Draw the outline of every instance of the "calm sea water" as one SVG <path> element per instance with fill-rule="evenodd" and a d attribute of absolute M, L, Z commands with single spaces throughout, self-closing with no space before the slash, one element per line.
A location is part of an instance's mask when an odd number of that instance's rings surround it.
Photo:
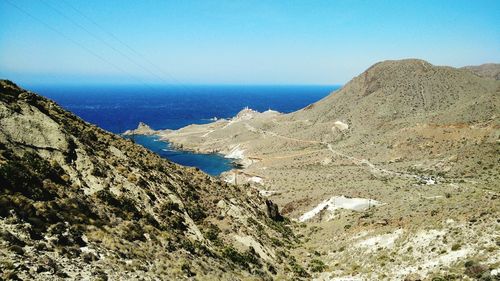
<path fill-rule="evenodd" d="M 160 87 L 130 86 L 30 86 L 26 88 L 52 99 L 66 109 L 74 113 L 83 119 L 113 133 L 121 133 L 128 129 L 135 129 L 141 120 L 155 129 L 177 129 L 190 124 L 201 124 L 211 122 L 209 118 L 229 118 L 234 116 L 246 106 L 259 111 L 271 109 L 286 113 L 300 109 L 326 96 L 339 86 L 195 86 L 173 87 L 164 86 Z M 160 142 L 153 137 L 142 137 L 136 137 L 135 141 L 164 157 L 183 165 L 197 167 L 210 174 L 217 175 L 232 168 L 231 161 L 216 154 L 199 154 L 171 149 L 168 143 Z"/>
<path fill-rule="evenodd" d="M 186 151 L 177 150 L 172 148 L 168 142 L 158 141 L 158 137 L 154 136 L 134 136 L 133 138 L 135 142 L 140 144 L 163 157 L 185 166 L 197 167 L 201 169 L 205 172 L 212 175 L 218 175 L 223 172 L 233 168 L 232 160 L 227 158 L 220 154 L 203 154 Z"/>

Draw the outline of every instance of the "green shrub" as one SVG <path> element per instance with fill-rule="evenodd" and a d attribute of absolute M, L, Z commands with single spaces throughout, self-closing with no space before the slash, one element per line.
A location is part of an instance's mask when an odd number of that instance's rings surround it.
<path fill-rule="evenodd" d="M 310 275 L 302 266 L 301 266 L 294 261 L 291 261 L 290 264 L 290 266 L 292 270 L 297 276 L 306 278 L 311 276 Z"/>
<path fill-rule="evenodd" d="M 171 213 L 169 212 L 174 211 L 181 212 L 180 207 L 178 203 L 170 202 L 170 201 L 162 205 L 161 210 L 161 212 Z"/>
<path fill-rule="evenodd" d="M 173 229 L 176 229 L 180 231 L 184 231 L 187 230 L 187 225 L 186 225 L 184 217 L 180 214 L 178 213 L 176 213 L 172 215 L 168 217 L 167 216 L 166 222 L 169 227 Z"/>
<path fill-rule="evenodd" d="M 190 265 L 187 263 L 183 263 L 181 267 L 181 269 L 188 277 L 192 277 L 196 275 L 196 273 L 192 272 Z"/>
<path fill-rule="evenodd" d="M 220 231 L 219 227 L 213 224 L 210 224 L 208 228 L 205 233 L 205 238 L 213 242 L 214 242 L 219 240 L 218 234 L 219 236 Z"/>
<path fill-rule="evenodd" d="M 271 239 L 272 244 L 278 247 L 283 247 L 284 245 L 284 243 L 279 239 L 273 237 L 269 238 Z"/>
<path fill-rule="evenodd" d="M 291 228 L 287 225 L 285 224 L 289 223 L 289 220 L 286 218 L 285 217 L 284 221 L 276 221 L 269 219 L 266 220 L 268 225 L 273 229 L 278 232 L 281 233 L 283 238 L 294 238 L 294 234 Z"/>
<path fill-rule="evenodd" d="M 233 263 L 237 264 L 243 268 L 250 270 L 250 264 L 252 264 L 260 268 L 262 265 L 259 257 L 252 246 L 251 248 L 250 246 L 249 250 L 244 253 L 243 254 L 239 252 L 231 246 L 227 246 L 223 251 L 223 257 L 227 258 L 233 262 Z"/>
<path fill-rule="evenodd" d="M 244 268 L 249 268 L 248 262 L 246 261 L 245 256 L 240 253 L 235 249 L 231 246 L 229 246 L 224 249 L 222 254 L 223 256 L 224 257 L 230 260 L 234 263 L 239 265 Z"/>
<path fill-rule="evenodd" d="M 129 222 L 124 232 L 124 236 L 123 238 L 129 241 L 135 241 L 137 240 L 142 241 L 146 241 L 146 239 L 144 235 L 144 231 L 143 229 L 138 223 L 134 222 Z"/>
<path fill-rule="evenodd" d="M 56 183 L 62 183 L 65 181 L 61 178 L 62 170 L 58 165 L 53 166 L 47 161 L 43 159 L 34 153 L 26 153 L 22 158 L 16 158 L 0 166 L 0 185 L 4 191 L 8 191 L 11 193 L 19 193 L 31 199 L 36 200 L 45 201 L 52 200 L 57 197 L 55 190 L 51 189 L 45 188 L 42 182 L 42 179 L 46 179 Z"/>
<path fill-rule="evenodd" d="M 474 261 L 470 260 L 469 260 L 465 262 L 464 265 L 466 268 L 469 267 L 473 266 L 475 263 Z"/>
<path fill-rule="evenodd" d="M 195 254 L 196 252 L 196 248 L 194 244 L 189 240 L 185 239 L 187 240 L 182 240 L 181 245 L 181 247 L 192 254 Z"/>
<path fill-rule="evenodd" d="M 196 222 L 197 222 L 201 221 L 207 217 L 207 215 L 204 210 L 201 206 L 197 204 L 193 204 L 193 205 L 188 206 L 187 211 L 190 217 Z"/>
<path fill-rule="evenodd" d="M 327 267 L 324 263 L 324 262 L 318 259 L 312 259 L 309 264 L 309 268 L 311 272 L 323 272 Z"/>

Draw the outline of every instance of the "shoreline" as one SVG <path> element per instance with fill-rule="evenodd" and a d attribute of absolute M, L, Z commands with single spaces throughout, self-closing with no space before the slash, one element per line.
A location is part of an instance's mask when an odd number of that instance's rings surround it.
<path fill-rule="evenodd" d="M 204 140 L 211 133 L 219 129 L 224 129 L 236 124 L 251 120 L 260 119 L 267 120 L 273 117 L 282 116 L 282 113 L 272 110 L 261 112 L 245 107 L 237 115 L 232 118 L 226 119 L 222 118 L 218 119 L 213 119 L 213 122 L 202 124 L 193 124 L 174 130 L 167 129 L 163 130 L 155 130 L 143 122 L 139 122 L 138 127 L 135 129 L 125 131 L 122 135 L 127 136 L 136 135 L 157 136 L 159 141 L 168 142 L 174 149 L 201 154 L 218 154 L 223 156 L 224 158 L 231 159 L 234 169 L 243 170 L 254 164 L 259 157 L 253 157 L 246 155 L 247 148 L 242 148 L 243 142 L 230 143 L 226 145 L 222 143 L 211 143 L 217 147 L 210 145 L 204 147 Z M 177 138 L 182 137 L 190 137 L 195 136 L 199 138 L 196 142 L 184 142 Z M 193 128 L 201 128 L 201 130 L 192 132 Z M 189 132 L 183 133 L 184 129 Z M 223 141 L 225 139 L 217 139 Z"/>
<path fill-rule="evenodd" d="M 161 135 L 162 130 L 158 130 L 158 131 L 150 129 L 151 130 L 138 132 L 135 130 L 128 130 L 120 135 L 124 136 L 122 137 L 128 138 L 133 140 L 133 136 L 156 137 L 155 141 L 166 143 L 171 149 L 181 153 L 190 153 L 200 155 L 209 155 L 218 156 L 230 160 L 230 165 L 231 169 L 222 172 L 215 176 L 221 177 L 225 173 L 227 173 L 233 170 L 241 171 L 245 168 L 241 162 L 243 159 L 228 157 L 229 153 L 223 153 L 217 150 L 203 150 L 195 148 L 187 147 L 179 143 L 174 142 L 165 137 Z M 169 160 L 180 165 L 184 165 L 182 163 L 178 163 L 172 160 L 167 158 Z M 139 126 L 141 126 L 141 124 L 145 125 L 142 121 Z"/>

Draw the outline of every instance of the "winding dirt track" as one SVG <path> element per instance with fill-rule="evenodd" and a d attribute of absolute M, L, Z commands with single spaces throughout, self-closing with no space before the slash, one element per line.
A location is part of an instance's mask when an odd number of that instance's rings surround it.
<path fill-rule="evenodd" d="M 379 175 L 388 175 L 401 177 L 406 178 L 412 178 L 419 179 L 423 177 L 421 176 L 407 173 L 403 173 L 380 168 L 377 167 L 366 159 L 360 159 L 346 154 L 333 149 L 332 145 L 330 143 L 321 141 L 307 140 L 289 137 L 280 135 L 274 132 L 258 129 L 246 123 L 245 128 L 252 132 L 257 132 L 263 135 L 267 135 L 279 138 L 286 140 L 294 141 L 303 143 L 316 144 L 320 144 L 326 146 L 326 148 L 317 150 L 300 153 L 291 155 L 283 156 L 278 156 L 267 158 L 268 159 L 281 159 L 311 154 L 316 152 L 323 151 L 327 149 L 336 156 L 340 156 L 347 159 L 351 161 L 358 166 L 362 166 L 368 168 L 372 174 Z"/>

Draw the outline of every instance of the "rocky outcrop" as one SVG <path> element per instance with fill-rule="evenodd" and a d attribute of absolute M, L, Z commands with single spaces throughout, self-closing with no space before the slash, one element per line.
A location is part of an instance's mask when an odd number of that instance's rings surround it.
<path fill-rule="evenodd" d="M 284 219 L 282 215 L 280 214 L 279 209 L 277 204 L 272 202 L 271 200 L 266 200 L 267 211 L 268 217 L 275 221 L 283 221 Z"/>
<path fill-rule="evenodd" d="M 123 135 L 153 135 L 158 133 L 158 131 L 153 130 L 151 127 L 146 124 L 142 122 L 140 122 L 137 128 L 132 130 L 128 130 L 123 133 Z"/>

